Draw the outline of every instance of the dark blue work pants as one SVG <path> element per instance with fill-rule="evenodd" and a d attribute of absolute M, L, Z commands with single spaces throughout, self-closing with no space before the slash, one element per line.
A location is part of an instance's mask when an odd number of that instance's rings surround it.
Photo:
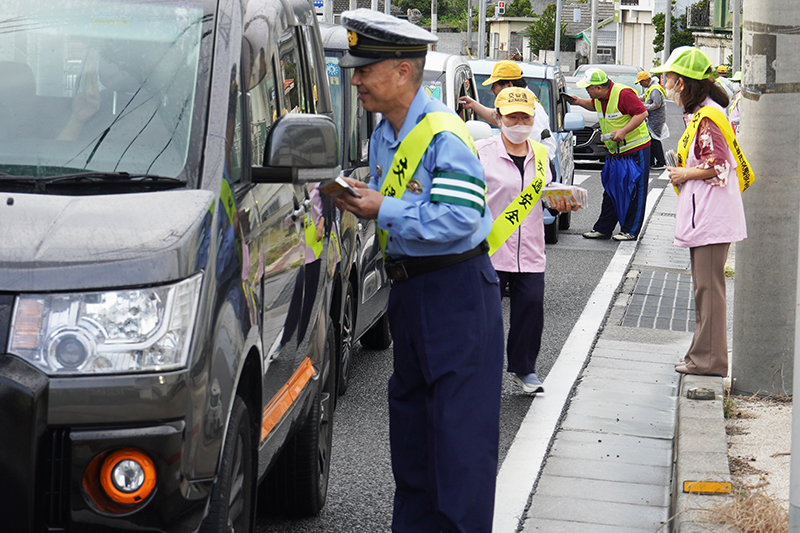
<path fill-rule="evenodd" d="M 631 155 L 642 173 L 634 189 L 632 198 L 625 216 L 625 220 L 620 222 L 620 231 L 638 237 L 643 225 L 644 220 L 646 199 L 648 190 L 649 178 L 650 147 L 649 146 Z M 617 215 L 610 197 L 604 190 L 600 216 L 594 225 L 593 230 L 611 236 L 618 222 Z"/>
<path fill-rule="evenodd" d="M 392 531 L 396 533 L 486 533 L 492 529 L 499 440 L 499 421 L 503 358 L 503 324 L 498 278 L 487 255 L 483 254 L 458 264 L 392 284 L 388 311 L 394 346 L 394 373 L 388 383 L 392 464 L 396 485 Z"/>
<path fill-rule="evenodd" d="M 540 350 L 544 319 L 544 273 L 510 272 L 498 271 L 500 282 L 501 295 L 507 284 L 509 286 L 510 300 L 510 324 L 507 344 L 508 372 L 525 375 L 535 372 L 535 363 Z"/>

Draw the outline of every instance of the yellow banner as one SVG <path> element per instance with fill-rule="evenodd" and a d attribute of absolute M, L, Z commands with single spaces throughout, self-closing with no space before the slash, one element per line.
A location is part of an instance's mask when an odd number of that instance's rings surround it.
<path fill-rule="evenodd" d="M 693 137 L 694 138 L 702 118 L 709 118 L 717 125 L 723 134 L 728 145 L 737 162 L 737 173 L 739 181 L 740 192 L 744 192 L 753 182 L 755 178 L 750 165 L 742 151 L 727 117 L 719 110 L 711 106 L 703 106 L 691 119 L 678 143 L 678 165 L 684 168 Z"/>
<path fill-rule="evenodd" d="M 472 151 L 476 153 L 474 142 L 465 124 L 458 115 L 446 112 L 434 112 L 426 115 L 408 134 L 400 144 L 382 186 L 380 192 L 386 197 L 401 198 L 434 136 L 442 131 L 450 131 L 459 137 Z M 381 249 L 385 253 L 388 236 L 387 230 L 377 229 Z"/>
<path fill-rule="evenodd" d="M 548 164 L 547 151 L 544 145 L 529 140 L 534 155 L 536 170 L 536 174 L 533 180 L 494 220 L 491 231 L 487 238 L 490 256 L 496 252 L 518 228 L 537 203 L 545 186 L 546 174 L 546 165 Z"/>

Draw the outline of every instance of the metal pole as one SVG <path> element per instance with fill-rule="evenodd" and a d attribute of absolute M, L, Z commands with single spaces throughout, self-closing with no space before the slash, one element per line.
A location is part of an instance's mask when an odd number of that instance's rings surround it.
<path fill-rule="evenodd" d="M 474 50 L 472 50 L 473 46 L 472 41 L 472 19 L 473 15 L 472 10 L 472 0 L 467 0 L 467 27 L 466 32 L 467 36 L 466 38 L 467 42 L 466 47 L 468 56 L 473 57 Z"/>
<path fill-rule="evenodd" d="M 478 50 L 478 59 L 486 59 L 486 29 L 485 31 L 486 23 L 486 0 L 477 0 L 479 3 L 479 33 L 477 46 Z"/>
<path fill-rule="evenodd" d="M 560 68 L 559 55 L 560 48 L 561 28 L 561 18 L 562 4 L 561 0 L 556 0 L 556 10 L 555 33 L 555 39 L 554 62 L 555 66 Z"/>
<path fill-rule="evenodd" d="M 384 13 L 390 15 L 391 13 L 391 0 L 384 0 Z"/>
<path fill-rule="evenodd" d="M 323 4 L 323 19 L 326 23 L 332 24 L 334 19 L 333 12 L 333 4 L 334 4 L 333 0 L 325 0 Z"/>
<path fill-rule="evenodd" d="M 438 16 L 437 12 L 438 0 L 431 0 L 431 33 L 435 35 L 437 34 L 437 26 Z M 431 49 L 435 50 L 435 43 Z"/>
<path fill-rule="evenodd" d="M 591 0 L 591 34 L 590 53 L 589 64 L 597 64 L 597 37 L 598 33 L 597 8 L 597 0 Z"/>
<path fill-rule="evenodd" d="M 741 48 L 741 24 L 740 20 L 741 10 L 741 0 L 733 0 L 733 66 L 732 64 L 733 73 L 740 70 Z"/>
<path fill-rule="evenodd" d="M 371 0 L 371 10 L 378 11 L 379 11 L 378 5 L 378 0 Z"/>
<path fill-rule="evenodd" d="M 662 52 L 662 60 L 661 64 L 665 64 L 671 52 L 671 29 L 672 7 L 672 0 L 666 0 L 667 4 L 665 11 L 664 41 L 664 48 Z"/>

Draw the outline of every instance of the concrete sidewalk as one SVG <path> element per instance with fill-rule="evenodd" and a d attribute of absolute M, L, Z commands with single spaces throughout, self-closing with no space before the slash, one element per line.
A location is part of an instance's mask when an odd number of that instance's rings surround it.
<path fill-rule="evenodd" d="M 572 532 L 592 533 L 728 531 L 704 521 L 702 509 L 722 501 L 719 495 L 683 494 L 683 481 L 709 481 L 730 482 L 722 404 L 722 378 L 682 375 L 674 371 L 674 363 L 682 359 L 691 341 L 695 322 L 689 252 L 672 244 L 677 196 L 671 187 L 666 188 L 655 206 L 639 241 L 618 244 L 636 248 L 622 285 L 609 310 L 554 436 L 522 521 L 522 532 Z M 686 399 L 686 390 L 693 387 L 713 388 L 716 397 L 709 401 Z"/>

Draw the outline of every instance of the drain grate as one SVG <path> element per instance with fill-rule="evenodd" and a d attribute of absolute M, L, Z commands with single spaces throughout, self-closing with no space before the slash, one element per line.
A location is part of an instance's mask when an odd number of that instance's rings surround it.
<path fill-rule="evenodd" d="M 678 331 L 694 331 L 695 323 L 693 292 L 691 275 L 660 271 L 641 271 L 620 324 L 621 326 Z"/>

